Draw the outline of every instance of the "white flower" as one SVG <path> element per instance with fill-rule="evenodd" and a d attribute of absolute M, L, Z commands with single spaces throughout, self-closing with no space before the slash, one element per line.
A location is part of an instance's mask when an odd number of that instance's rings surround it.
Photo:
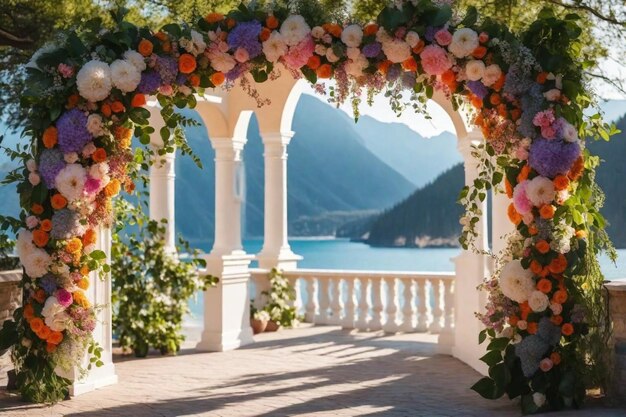
<path fill-rule="evenodd" d="M 574 142 L 578 140 L 578 132 L 576 128 L 571 124 L 567 122 L 564 122 L 562 132 L 564 140 L 568 142 Z"/>
<path fill-rule="evenodd" d="M 466 65 L 465 72 L 468 80 L 473 81 L 479 81 L 483 77 L 485 70 L 485 65 L 483 61 L 479 60 L 470 60 Z"/>
<path fill-rule="evenodd" d="M 324 29 L 320 26 L 316 26 L 312 28 L 311 33 L 312 37 L 316 39 L 319 39 L 323 37 L 325 33 Z"/>
<path fill-rule="evenodd" d="M 69 164 L 60 171 L 55 180 L 55 188 L 69 201 L 73 201 L 82 197 L 84 186 L 86 179 L 86 170 L 79 164 Z"/>
<path fill-rule="evenodd" d="M 510 344 L 517 344 L 521 342 L 522 340 L 522 338 L 520 334 L 516 333 L 511 340 Z"/>
<path fill-rule="evenodd" d="M 97 179 L 101 179 L 106 175 L 107 175 L 109 171 L 109 167 L 107 163 L 105 162 L 101 162 L 103 163 L 99 163 L 92 165 L 89 171 L 89 174 L 92 178 Z"/>
<path fill-rule="evenodd" d="M 377 32 L 376 35 L 376 40 L 381 43 L 383 43 L 388 42 L 392 40 L 391 36 L 389 35 L 383 27 L 380 27 Z"/>
<path fill-rule="evenodd" d="M 324 47 L 326 46 L 320 44 L 316 44 L 315 48 L 315 52 L 317 55 L 324 56 L 326 55 L 327 47 Z"/>
<path fill-rule="evenodd" d="M 24 263 L 23 260 L 30 255 L 35 248 L 35 246 L 33 243 L 33 237 L 32 232 L 22 228 L 19 232 L 18 237 L 16 243 L 16 250 L 21 262 Z"/>
<path fill-rule="evenodd" d="M 400 63 L 408 59 L 411 55 L 411 49 L 408 43 L 398 39 L 393 39 L 389 41 L 382 44 L 382 49 L 384 53 L 389 60 L 394 63 Z"/>
<path fill-rule="evenodd" d="M 20 257 L 20 261 L 21 261 L 24 267 L 26 273 L 30 278 L 34 279 L 39 278 L 46 274 L 52 260 L 49 254 L 43 249 L 37 248 L 33 246 L 32 251 L 26 256 L 24 258 Z"/>
<path fill-rule="evenodd" d="M 345 70 L 348 75 L 355 77 L 359 77 L 363 75 L 363 70 L 369 65 L 369 61 L 367 59 L 363 54 L 359 54 L 356 59 L 351 59 L 346 62 L 345 66 Z"/>
<path fill-rule="evenodd" d="M 418 43 L 420 38 L 418 34 L 417 33 L 413 31 L 409 31 L 406 35 L 405 39 L 411 48 L 415 47 Z"/>
<path fill-rule="evenodd" d="M 53 264 L 50 268 L 51 272 L 61 277 L 69 277 L 71 271 L 68 265 L 64 263 L 61 262 Z"/>
<path fill-rule="evenodd" d="M 484 85 L 489 87 L 495 83 L 501 76 L 502 72 L 500 67 L 496 64 L 491 64 L 485 68 L 482 81 Z"/>
<path fill-rule="evenodd" d="M 535 288 L 532 271 L 523 268 L 519 260 L 514 260 L 505 265 L 501 272 L 499 279 L 499 283 L 502 293 L 508 298 L 519 303 L 526 301 Z"/>
<path fill-rule="evenodd" d="M 362 29 L 360 25 L 352 24 L 343 29 L 341 36 L 341 40 L 346 46 L 355 48 L 360 46 L 363 37 L 363 33 Z"/>
<path fill-rule="evenodd" d="M 45 318 L 45 323 L 51 330 L 60 332 L 65 330 L 70 322 L 72 318 L 64 311 L 59 312 L 59 313 L 49 316 Z"/>
<path fill-rule="evenodd" d="M 469 28 L 463 28 L 458 30 L 453 34 L 452 41 L 448 48 L 450 52 L 454 54 L 458 58 L 463 58 L 470 55 L 479 45 L 478 35 L 475 31 Z"/>
<path fill-rule="evenodd" d="M 105 131 L 102 118 L 99 114 L 89 114 L 87 124 L 86 126 L 88 131 L 95 137 L 105 136 Z"/>
<path fill-rule="evenodd" d="M 548 298 L 546 294 L 540 291 L 533 291 L 528 299 L 529 307 L 535 312 L 541 312 L 545 311 L 548 307 L 550 303 Z"/>
<path fill-rule="evenodd" d="M 334 52 L 332 48 L 328 48 L 326 52 L 326 59 L 331 63 L 337 62 L 339 59 L 339 58 Z"/>
<path fill-rule="evenodd" d="M 123 58 L 130 63 L 138 69 L 136 70 L 143 71 L 146 69 L 146 65 L 145 58 L 141 54 L 136 51 L 132 50 L 128 50 L 124 53 Z"/>
<path fill-rule="evenodd" d="M 77 153 L 75 152 L 71 152 L 64 154 L 64 159 L 66 163 L 71 164 L 75 163 L 78 159 L 79 158 Z"/>
<path fill-rule="evenodd" d="M 112 86 L 111 75 L 111 71 L 108 64 L 97 60 L 92 60 L 85 64 L 78 72 L 76 80 L 78 90 L 81 96 L 90 101 L 95 102 L 103 100 L 109 96 Z"/>
<path fill-rule="evenodd" d="M 45 302 L 44 306 L 41 313 L 45 318 L 51 317 L 61 312 L 65 309 L 59 302 L 55 296 L 50 296 Z"/>
<path fill-rule="evenodd" d="M 263 42 L 263 52 L 268 61 L 272 62 L 276 62 L 283 56 L 287 53 L 288 47 L 285 41 L 283 36 L 277 31 L 273 31 L 270 36 L 267 40 Z"/>
<path fill-rule="evenodd" d="M 37 170 L 37 162 L 33 159 L 29 159 L 26 164 L 26 166 L 29 172 L 33 172 Z"/>
<path fill-rule="evenodd" d="M 191 51 L 187 51 L 194 54 L 195 55 L 197 55 L 201 53 L 206 49 L 207 45 L 202 35 L 198 32 L 194 30 L 191 30 L 191 39 L 193 43 L 194 49 Z"/>
<path fill-rule="evenodd" d="M 561 91 L 558 89 L 552 89 L 548 91 L 542 94 L 548 101 L 557 101 L 561 96 Z"/>
<path fill-rule="evenodd" d="M 556 195 L 553 182 L 548 178 L 541 176 L 537 176 L 528 182 L 526 189 L 527 198 L 533 203 L 534 206 L 539 207 L 552 203 Z"/>
<path fill-rule="evenodd" d="M 123 92 L 131 92 L 135 90 L 141 80 L 141 73 L 130 61 L 122 60 L 116 60 L 110 65 L 111 73 L 111 78 L 114 86 L 121 90 Z"/>
<path fill-rule="evenodd" d="M 298 44 L 310 33 L 311 29 L 302 16 L 298 15 L 290 15 L 282 24 L 280 30 L 281 35 L 283 35 L 286 44 L 290 46 L 294 46 Z"/>
<path fill-rule="evenodd" d="M 230 55 L 226 53 L 215 53 L 210 55 L 210 62 L 213 69 L 220 72 L 226 73 L 235 67 L 236 63 L 235 59 Z"/>
<path fill-rule="evenodd" d="M 40 175 L 35 172 L 30 172 L 28 176 L 28 179 L 31 185 L 33 186 L 37 186 L 41 181 Z"/>
<path fill-rule="evenodd" d="M 544 394 L 537 392 L 536 392 L 532 394 L 533 401 L 537 407 L 541 407 L 545 404 L 546 400 L 546 396 Z"/>

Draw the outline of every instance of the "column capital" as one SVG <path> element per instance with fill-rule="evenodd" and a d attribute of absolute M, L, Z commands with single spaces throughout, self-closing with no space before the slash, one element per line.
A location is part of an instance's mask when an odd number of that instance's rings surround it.
<path fill-rule="evenodd" d="M 471 149 L 472 145 L 477 145 L 484 141 L 484 137 L 481 131 L 477 129 L 474 129 L 466 133 L 468 134 L 463 137 L 459 137 L 457 144 L 457 149 L 461 154 L 464 158 L 471 157 Z"/>
<path fill-rule="evenodd" d="M 216 160 L 226 160 L 237 161 L 241 160 L 241 154 L 247 141 L 247 137 L 211 137 L 210 140 L 216 155 Z"/>
<path fill-rule="evenodd" d="M 281 145 L 285 146 L 289 144 L 295 133 L 294 131 L 282 131 L 280 132 L 262 132 L 261 135 L 264 145 Z"/>

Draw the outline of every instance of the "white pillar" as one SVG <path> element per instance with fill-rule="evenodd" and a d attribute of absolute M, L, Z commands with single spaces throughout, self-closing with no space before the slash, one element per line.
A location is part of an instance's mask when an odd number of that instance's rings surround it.
<path fill-rule="evenodd" d="M 241 240 L 241 207 L 242 199 L 237 188 L 237 174 L 241 160 L 241 154 L 247 138 L 235 138 L 218 137 L 210 139 L 215 152 L 215 236 L 213 248 L 210 254 L 206 256 L 208 273 L 220 278 L 218 284 L 204 292 L 204 330 L 196 349 L 203 351 L 222 351 L 234 349 L 253 342 L 252 333 L 249 323 L 249 308 L 250 298 L 248 284 L 250 280 L 249 262 L 254 258 L 243 251 Z"/>
<path fill-rule="evenodd" d="M 284 270 L 292 270 L 297 268 L 297 262 L 303 258 L 292 252 L 288 242 L 287 186 L 287 147 L 295 132 L 262 133 L 264 148 L 265 180 L 264 244 L 262 250 L 257 256 L 259 267 L 270 269 L 274 267 Z"/>
<path fill-rule="evenodd" d="M 496 255 L 506 248 L 507 244 L 507 241 L 505 236 L 515 230 L 514 226 L 509 220 L 507 212 L 509 204 L 513 201 L 504 193 L 494 193 L 492 195 L 492 211 L 491 215 L 492 223 L 492 245 L 493 253 Z"/>
<path fill-rule="evenodd" d="M 92 305 L 96 306 L 96 326 L 92 336 L 102 349 L 100 360 L 104 363 L 101 367 L 92 366 L 87 376 L 79 380 L 77 370 L 65 376 L 74 381 L 70 388 L 70 395 L 75 396 L 109 385 L 115 384 L 118 380 L 112 358 L 112 333 L 111 300 L 111 280 L 109 275 L 99 276 L 94 271 L 90 275 L 90 286 L 85 292 Z M 111 242 L 111 229 L 99 228 L 96 249 L 104 251 L 107 257 L 107 263 L 110 264 Z M 89 363 L 85 358 L 85 367 Z"/>
<path fill-rule="evenodd" d="M 452 347 L 452 354 L 478 371 L 485 374 L 487 369 L 484 363 L 478 360 L 485 354 L 485 345 L 478 345 L 478 334 L 484 328 L 479 320 L 475 317 L 475 313 L 483 310 L 485 302 L 485 295 L 476 289 L 488 273 L 489 260 L 487 256 L 474 252 L 470 249 L 464 251 L 454 259 L 456 272 L 455 287 L 455 323 Z M 478 177 L 478 163 L 471 155 L 471 143 L 479 143 L 484 139 L 479 131 L 472 131 L 464 138 L 459 138 L 459 151 L 463 157 L 465 170 L 465 185 L 472 185 L 474 180 Z M 475 239 L 475 245 L 477 250 L 488 250 L 487 231 L 487 198 L 481 205 L 482 214 L 481 219 L 476 225 L 478 235 Z"/>

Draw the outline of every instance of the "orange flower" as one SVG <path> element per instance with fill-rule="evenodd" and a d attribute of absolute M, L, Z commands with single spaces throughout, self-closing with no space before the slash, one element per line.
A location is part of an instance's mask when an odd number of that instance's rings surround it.
<path fill-rule="evenodd" d="M 81 291 L 76 291 L 72 294 L 75 302 L 80 306 L 84 308 L 88 308 L 90 307 L 90 303 L 83 292 Z"/>
<path fill-rule="evenodd" d="M 537 260 L 533 260 L 530 265 L 530 268 L 532 272 L 536 275 L 540 275 L 542 272 L 543 271 L 543 267 Z"/>
<path fill-rule="evenodd" d="M 278 19 L 273 15 L 270 15 L 266 18 L 265 23 L 266 27 L 270 29 L 275 29 L 278 27 L 279 23 Z"/>
<path fill-rule="evenodd" d="M 41 247 L 42 247 L 46 246 L 49 240 L 49 238 L 48 233 L 42 230 L 37 229 L 33 231 L 33 240 L 36 246 Z"/>
<path fill-rule="evenodd" d="M 121 188 L 121 184 L 119 180 L 117 179 L 112 179 L 107 185 L 104 189 L 105 196 L 109 197 L 113 197 L 120 193 Z"/>
<path fill-rule="evenodd" d="M 58 135 L 56 127 L 52 126 L 50 126 L 44 131 L 43 136 L 43 143 L 45 147 L 49 149 L 56 145 L 58 139 Z"/>
<path fill-rule="evenodd" d="M 35 332 L 39 338 L 43 340 L 47 340 L 50 336 L 51 334 L 51 330 L 48 326 L 44 325 L 38 332 Z"/>
<path fill-rule="evenodd" d="M 83 276 L 85 276 L 89 275 L 89 265 L 88 267 L 86 263 L 85 265 L 81 266 L 80 269 L 80 274 Z"/>
<path fill-rule="evenodd" d="M 35 299 L 38 303 L 42 304 L 45 302 L 46 298 L 46 294 L 44 290 L 42 289 L 38 289 L 33 295 L 33 299 Z"/>
<path fill-rule="evenodd" d="M 548 267 L 551 273 L 555 274 L 559 274 L 564 272 L 566 270 L 567 266 L 567 260 L 563 254 L 559 254 L 554 260 L 552 260 Z"/>
<path fill-rule="evenodd" d="M 425 47 L 425 43 L 421 38 L 416 45 L 412 48 L 412 52 L 416 54 L 420 54 L 424 49 Z"/>
<path fill-rule="evenodd" d="M 564 323 L 562 327 L 562 334 L 566 336 L 569 336 L 573 334 L 574 330 L 573 325 L 570 323 Z"/>
<path fill-rule="evenodd" d="M 314 54 L 308 60 L 306 65 L 310 68 L 310 69 L 315 70 L 321 65 L 321 60 L 319 56 Z"/>
<path fill-rule="evenodd" d="M 138 52 L 142 55 L 146 57 L 151 55 L 153 51 L 153 46 L 152 42 L 146 39 L 142 39 L 139 43 L 138 48 Z"/>
<path fill-rule="evenodd" d="M 80 98 L 79 94 L 73 94 L 69 96 L 67 100 L 66 107 L 68 109 L 70 109 L 75 108 Z"/>
<path fill-rule="evenodd" d="M 510 114 L 511 118 L 513 121 L 517 121 L 521 116 L 521 110 L 517 108 L 516 108 L 512 110 L 511 109 Z"/>
<path fill-rule="evenodd" d="M 580 239 L 585 238 L 586 238 L 587 234 L 588 233 L 584 230 L 579 230 L 577 231 L 576 232 L 576 237 Z"/>
<path fill-rule="evenodd" d="M 529 305 L 528 301 L 524 301 L 526 302 L 520 304 L 519 306 L 520 310 L 520 315 L 522 319 L 523 320 L 527 320 L 527 318 L 531 311 L 532 311 Z"/>
<path fill-rule="evenodd" d="M 36 203 L 31 206 L 31 212 L 36 215 L 40 215 L 43 213 L 44 209 L 42 205 Z"/>
<path fill-rule="evenodd" d="M 46 346 L 46 352 L 51 353 L 55 352 L 55 351 L 57 347 L 56 345 L 51 343 L 47 343 Z"/>
<path fill-rule="evenodd" d="M 378 71 L 379 70 L 382 74 L 386 75 L 390 67 L 393 63 L 391 61 L 387 60 L 383 61 L 377 64 Z"/>
<path fill-rule="evenodd" d="M 561 289 L 557 291 L 556 291 L 553 296 L 553 300 L 555 303 L 562 304 L 567 301 L 568 296 L 566 291 Z"/>
<path fill-rule="evenodd" d="M 552 284 L 550 280 L 545 278 L 539 280 L 536 287 L 540 291 L 547 294 L 548 293 L 552 290 Z"/>
<path fill-rule="evenodd" d="M 568 177 L 564 175 L 557 175 L 559 176 L 555 177 L 553 181 L 555 189 L 558 191 L 564 190 L 568 188 L 570 182 Z"/>
<path fill-rule="evenodd" d="M 82 243 L 80 239 L 78 238 L 73 238 L 69 240 L 68 240 L 65 246 L 65 251 L 68 253 L 73 254 L 78 252 L 83 248 Z"/>
<path fill-rule="evenodd" d="M 584 170 L 584 160 L 582 154 L 574 163 L 568 174 L 568 176 L 570 180 L 575 181 L 581 177 Z"/>
<path fill-rule="evenodd" d="M 53 209 L 58 210 L 63 209 L 67 204 L 67 200 L 64 196 L 59 193 L 52 195 L 51 201 L 51 205 Z"/>
<path fill-rule="evenodd" d="M 264 42 L 270 38 L 272 32 L 270 28 L 264 27 L 264 29 L 263 27 L 259 36 L 260 41 Z"/>
<path fill-rule="evenodd" d="M 528 228 L 529 234 L 532 236 L 536 235 L 538 232 L 538 231 L 537 227 L 533 224 L 531 224 Z"/>
<path fill-rule="evenodd" d="M 29 321 L 34 318 L 34 309 L 31 303 L 24 305 L 23 314 L 24 318 L 28 321 Z"/>
<path fill-rule="evenodd" d="M 441 74 L 441 80 L 444 84 L 449 85 L 452 83 L 456 82 L 456 73 L 452 70 L 448 70 Z"/>
<path fill-rule="evenodd" d="M 220 13 L 209 13 L 209 14 L 205 16 L 205 21 L 207 21 L 209 23 L 216 23 L 221 21 L 224 19 L 224 15 Z"/>
<path fill-rule="evenodd" d="M 63 339 L 63 335 L 61 332 L 57 331 L 52 331 L 47 339 L 48 343 L 55 344 L 53 345 L 58 345 Z"/>
<path fill-rule="evenodd" d="M 472 96 L 470 100 L 471 103 L 473 107 L 474 107 L 477 109 L 481 109 L 483 106 L 483 101 L 480 97 L 476 96 Z"/>
<path fill-rule="evenodd" d="M 332 74 L 332 67 L 328 64 L 324 64 L 317 68 L 316 73 L 319 79 L 320 78 L 329 78 Z"/>
<path fill-rule="evenodd" d="M 520 172 L 517 177 L 517 182 L 520 183 L 527 179 L 530 173 L 531 169 L 529 165 L 525 165 L 521 168 Z"/>
<path fill-rule="evenodd" d="M 510 199 L 513 197 L 513 191 L 514 191 L 512 186 L 508 179 L 505 178 L 505 182 L 504 180 L 505 185 L 505 189 L 507 197 Z"/>
<path fill-rule="evenodd" d="M 498 80 L 494 83 L 492 87 L 494 90 L 499 92 L 502 88 L 504 85 L 506 78 L 504 74 L 505 73 L 503 73 Z"/>
<path fill-rule="evenodd" d="M 140 93 L 138 93 L 134 95 L 132 100 L 130 101 L 130 105 L 133 107 L 141 107 L 146 105 L 146 96 Z"/>
<path fill-rule="evenodd" d="M 180 55 L 178 63 L 179 71 L 184 74 L 190 74 L 195 70 L 197 65 L 195 57 L 188 53 L 184 53 Z"/>
<path fill-rule="evenodd" d="M 540 208 L 540 215 L 542 219 L 552 219 L 554 216 L 555 212 L 555 208 L 553 205 L 547 204 Z"/>
<path fill-rule="evenodd" d="M 533 334 L 533 335 L 537 333 L 538 327 L 536 322 L 528 322 L 527 327 L 527 331 L 529 334 Z"/>
<path fill-rule="evenodd" d="M 112 112 L 110 105 L 107 103 L 103 103 L 100 109 L 103 115 L 108 118 L 109 117 L 111 116 Z"/>
<path fill-rule="evenodd" d="M 197 87 L 200 85 L 200 77 L 196 74 L 191 74 L 188 78 L 189 82 L 192 86 Z"/>
<path fill-rule="evenodd" d="M 539 240 L 535 245 L 536 249 L 542 254 L 545 254 L 549 252 L 550 250 L 550 246 L 547 241 L 543 240 Z"/>
<path fill-rule="evenodd" d="M 97 148 L 91 156 L 94 162 L 99 163 L 106 161 L 107 157 L 106 149 L 102 148 Z"/>
<path fill-rule="evenodd" d="M 556 315 L 552 317 L 550 319 L 553 324 L 557 326 L 561 325 L 563 321 L 563 317 L 560 315 Z"/>
<path fill-rule="evenodd" d="M 546 82 L 548 74 L 547 72 L 542 72 L 538 74 L 536 78 L 537 83 L 542 84 L 543 84 Z"/>
<path fill-rule="evenodd" d="M 375 35 L 378 31 L 379 30 L 379 26 L 377 24 L 373 23 L 369 23 L 363 28 L 363 32 L 365 36 Z"/>
<path fill-rule="evenodd" d="M 322 24 L 323 29 L 330 34 L 335 37 L 338 38 L 340 37 L 342 32 L 342 27 L 337 24 L 331 23 L 327 23 L 323 25 Z"/>
<path fill-rule="evenodd" d="M 553 352 L 550 356 L 551 361 L 555 364 L 553 365 L 559 365 L 561 362 L 561 355 L 557 352 Z"/>
<path fill-rule="evenodd" d="M 116 140 L 118 144 L 120 149 L 126 149 L 130 148 L 132 140 L 133 130 L 122 126 L 116 126 L 113 132 Z"/>
<path fill-rule="evenodd" d="M 89 286 L 89 280 L 85 277 L 84 277 L 80 279 L 77 284 L 78 287 L 83 290 L 87 290 Z"/>
<path fill-rule="evenodd" d="M 111 105 L 111 109 L 113 112 L 114 113 L 120 113 L 125 111 L 125 107 L 122 102 L 118 101 L 114 101 Z"/>
<path fill-rule="evenodd" d="M 210 76 L 210 80 L 211 82 L 214 86 L 218 86 L 222 84 L 225 80 L 225 75 L 221 72 L 215 72 Z"/>
<path fill-rule="evenodd" d="M 487 48 L 483 46 L 478 46 L 472 53 L 472 55 L 474 58 L 481 59 L 485 56 L 487 52 Z"/>
<path fill-rule="evenodd" d="M 89 228 L 85 233 L 82 238 L 82 242 L 84 246 L 88 246 L 92 244 L 95 244 L 97 240 L 97 232 L 93 229 Z"/>
<path fill-rule="evenodd" d="M 501 98 L 499 94 L 495 93 L 494 93 L 490 95 L 490 103 L 495 106 L 501 104 Z"/>
<path fill-rule="evenodd" d="M 402 66 L 404 70 L 409 72 L 413 72 L 417 70 L 417 64 L 416 60 L 412 57 L 410 57 L 401 63 Z"/>
<path fill-rule="evenodd" d="M 236 24 L 237 23 L 235 19 L 231 18 L 228 18 L 226 21 L 227 28 L 229 29 L 233 28 Z"/>
<path fill-rule="evenodd" d="M 512 327 L 516 326 L 519 320 L 520 319 L 516 316 L 510 316 L 508 319 L 508 321 L 509 325 L 514 326 Z"/>
<path fill-rule="evenodd" d="M 522 221 L 522 217 L 517 211 L 513 203 L 509 204 L 507 212 L 509 220 L 514 224 L 517 225 Z"/>
<path fill-rule="evenodd" d="M 128 179 L 127 179 L 124 184 L 124 186 L 126 193 L 131 194 L 133 193 L 135 189 L 135 185 L 134 182 Z"/>
<path fill-rule="evenodd" d="M 38 317 L 31 319 L 30 323 L 30 327 L 33 332 L 37 333 L 44 327 L 44 323 L 42 319 Z"/>

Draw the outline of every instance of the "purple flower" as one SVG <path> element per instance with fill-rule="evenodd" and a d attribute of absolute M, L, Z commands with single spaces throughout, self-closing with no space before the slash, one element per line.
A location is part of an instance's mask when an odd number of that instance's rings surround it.
<path fill-rule="evenodd" d="M 72 304 L 73 300 L 71 293 L 66 290 L 62 288 L 56 292 L 56 297 L 59 302 L 60 306 L 67 307 Z"/>
<path fill-rule="evenodd" d="M 140 83 L 138 84 L 137 91 L 143 94 L 152 94 L 156 92 L 159 87 L 162 83 L 161 76 L 155 71 L 148 71 L 142 73 Z"/>
<path fill-rule="evenodd" d="M 235 67 L 225 74 L 226 79 L 229 81 L 233 81 L 237 79 L 249 68 L 248 65 L 244 64 L 237 64 Z"/>
<path fill-rule="evenodd" d="M 49 295 L 50 295 L 56 290 L 57 286 L 56 280 L 54 276 L 51 274 L 46 274 L 45 276 L 40 279 L 39 286 L 44 289 L 45 292 Z"/>
<path fill-rule="evenodd" d="M 44 149 L 40 156 L 39 167 L 39 171 L 48 189 L 53 189 L 55 186 L 55 179 L 58 174 L 66 165 L 62 152 L 58 149 Z"/>
<path fill-rule="evenodd" d="M 434 42 L 435 36 L 435 35 L 438 31 L 442 29 L 442 27 L 434 27 L 428 26 L 425 31 L 424 38 L 429 42 Z"/>
<path fill-rule="evenodd" d="M 387 73 L 387 77 L 386 77 L 388 81 L 392 82 L 398 79 L 401 74 L 401 70 L 399 65 L 393 65 L 391 66 L 390 66 Z"/>
<path fill-rule="evenodd" d="M 549 178 L 553 178 L 560 174 L 566 174 L 579 156 L 581 152 L 580 146 L 577 142 L 569 143 L 562 140 L 547 140 L 541 136 L 532 142 L 529 154 L 529 165 L 541 175 Z"/>
<path fill-rule="evenodd" d="M 382 47 L 380 43 L 378 42 L 374 42 L 364 46 L 362 50 L 363 55 L 368 58 L 373 58 L 379 55 L 381 51 Z"/>
<path fill-rule="evenodd" d="M 72 109 L 61 115 L 56 124 L 58 135 L 58 144 L 61 150 L 65 153 L 76 152 L 80 152 L 86 144 L 93 139 L 87 128 L 87 122 L 88 118 L 85 113 L 77 109 Z"/>
<path fill-rule="evenodd" d="M 557 326 L 552 323 L 549 318 L 544 317 L 539 320 L 538 327 L 537 336 L 541 337 L 546 342 L 553 346 L 559 343 L 561 336 L 561 329 Z"/>
<path fill-rule="evenodd" d="M 515 345 L 515 353 L 520 359 L 524 376 L 528 377 L 532 377 L 535 372 L 539 369 L 539 363 L 549 348 L 549 344 L 540 337 L 536 335 L 532 335 L 525 338 L 519 343 Z"/>
<path fill-rule="evenodd" d="M 481 81 L 469 81 L 465 84 L 471 92 L 475 95 L 483 99 L 487 96 L 488 92 L 488 90 Z"/>
<path fill-rule="evenodd" d="M 522 114 L 519 122 L 518 131 L 521 135 L 531 138 L 537 137 L 537 130 L 533 122 L 533 120 L 536 114 L 541 111 L 545 100 L 542 94 L 542 89 L 541 85 L 537 83 L 533 83 L 526 94 L 522 95 L 520 101 L 521 104 Z"/>
<path fill-rule="evenodd" d="M 236 25 L 230 32 L 227 38 L 227 42 L 231 49 L 235 50 L 241 47 L 247 51 L 250 59 L 252 59 L 259 55 L 262 51 L 262 46 L 259 40 L 259 35 L 262 29 L 262 25 L 257 21 L 251 21 L 247 22 L 242 22 Z"/>
<path fill-rule="evenodd" d="M 416 74 L 413 72 L 404 72 L 401 77 L 401 81 L 403 86 L 408 89 L 412 89 L 415 85 L 416 79 Z"/>
<path fill-rule="evenodd" d="M 178 85 L 182 85 L 186 83 L 187 79 L 188 78 L 186 74 L 182 74 L 181 72 L 176 78 L 176 84 Z"/>
<path fill-rule="evenodd" d="M 86 227 L 80 223 L 80 216 L 74 211 L 67 209 L 61 209 L 63 210 L 56 211 L 52 217 L 52 222 L 53 226 L 49 236 L 54 239 L 67 239 L 73 236 L 80 235 L 84 233 Z"/>
<path fill-rule="evenodd" d="M 162 84 L 171 84 L 175 81 L 178 74 L 178 65 L 177 61 L 173 58 L 169 57 L 162 57 L 158 56 L 156 63 L 155 68 L 158 72 L 161 78 Z"/>

